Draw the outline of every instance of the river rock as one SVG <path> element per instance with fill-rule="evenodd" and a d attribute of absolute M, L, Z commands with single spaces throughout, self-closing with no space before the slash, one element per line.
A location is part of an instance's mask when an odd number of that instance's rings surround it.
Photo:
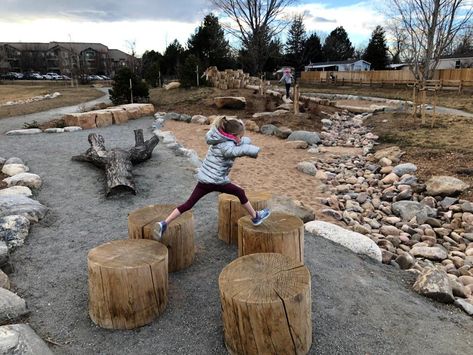
<path fill-rule="evenodd" d="M 0 353 L 3 354 L 39 355 L 53 355 L 53 353 L 46 344 L 33 330 L 29 325 L 23 324 L 14 324 L 10 325 L 5 325 L 0 327 Z"/>
<path fill-rule="evenodd" d="M 21 158 L 16 157 L 12 157 L 8 159 L 4 162 L 5 165 L 12 164 L 24 164 L 24 163 Z"/>
<path fill-rule="evenodd" d="M 288 138 L 291 135 L 292 131 L 291 129 L 287 127 L 281 126 L 282 127 L 277 127 L 279 128 L 275 131 L 274 135 L 279 138 L 284 139 Z"/>
<path fill-rule="evenodd" d="M 65 133 L 64 128 L 48 128 L 43 131 L 46 133 Z"/>
<path fill-rule="evenodd" d="M 297 169 L 300 171 L 306 174 L 314 176 L 316 175 L 317 170 L 314 164 L 310 162 L 300 162 L 299 164 L 298 162 Z"/>
<path fill-rule="evenodd" d="M 461 298 L 456 298 L 454 304 L 458 307 L 464 310 L 468 315 L 473 316 L 473 304 Z"/>
<path fill-rule="evenodd" d="M 375 159 L 379 160 L 385 157 L 389 159 L 394 163 L 400 162 L 399 161 L 404 152 L 401 151 L 399 147 L 395 146 L 392 147 L 390 147 L 379 150 L 376 152 L 374 154 Z"/>
<path fill-rule="evenodd" d="M 78 126 L 66 126 L 68 127 L 64 127 L 64 132 L 74 132 L 81 131 L 82 129 L 82 127 Z"/>
<path fill-rule="evenodd" d="M 3 173 L 9 176 L 13 176 L 19 174 L 29 171 L 29 168 L 23 164 L 5 164 L 2 169 L 2 173 Z"/>
<path fill-rule="evenodd" d="M 44 217 L 48 210 L 49 209 L 37 201 L 29 198 L 25 196 L 15 195 L 17 196 L 0 196 L 0 217 L 15 215 L 21 215 L 26 217 L 31 221 L 37 222 Z"/>
<path fill-rule="evenodd" d="M 0 267 L 4 265 L 8 262 L 9 258 L 9 252 L 8 247 L 5 241 L 1 240 L 0 241 Z"/>
<path fill-rule="evenodd" d="M 375 242 L 368 237 L 359 233 L 353 232 L 333 224 L 321 221 L 313 221 L 305 224 L 306 231 L 320 237 L 330 240 L 347 248 L 358 254 L 365 255 L 379 262 L 382 262 L 382 252 Z"/>
<path fill-rule="evenodd" d="M 209 120 L 208 117 L 201 115 L 193 115 L 191 119 L 191 123 L 203 125 L 207 125 L 209 124 Z"/>
<path fill-rule="evenodd" d="M 301 201 L 294 200 L 288 197 L 282 196 L 274 196 L 270 202 L 270 209 L 275 212 L 282 212 L 297 216 L 305 223 L 315 220 L 315 214 L 313 210 L 309 207 L 304 205 Z"/>
<path fill-rule="evenodd" d="M 425 219 L 429 217 L 436 217 L 436 210 L 415 201 L 400 201 L 392 204 L 391 208 L 393 213 L 398 216 L 404 221 L 409 221 L 416 216 L 419 219 Z"/>
<path fill-rule="evenodd" d="M 0 288 L 0 322 L 10 321 L 28 313 L 25 302 L 22 298 L 11 292 L 5 289 Z"/>
<path fill-rule="evenodd" d="M 6 242 L 9 248 L 20 246 L 24 244 L 24 241 L 29 232 L 30 222 L 25 216 L 21 215 L 11 215 L 9 216 L 5 216 L 0 218 L 0 239 Z"/>
<path fill-rule="evenodd" d="M 413 286 L 413 289 L 420 294 L 438 301 L 444 303 L 453 303 L 455 299 L 454 298 L 450 284 L 449 279 L 445 271 L 440 270 L 432 268 L 426 268 L 418 278 Z"/>
<path fill-rule="evenodd" d="M 249 131 L 255 132 L 259 132 L 260 130 L 260 128 L 256 122 L 252 120 L 244 120 L 245 128 Z"/>
<path fill-rule="evenodd" d="M 390 173 L 381 180 L 384 184 L 388 184 L 389 185 L 393 184 L 399 180 L 399 178 L 396 174 L 392 173 Z"/>
<path fill-rule="evenodd" d="M 275 133 L 278 129 L 278 127 L 272 124 L 266 124 L 260 127 L 260 131 L 262 134 L 270 136 L 275 134 Z"/>
<path fill-rule="evenodd" d="M 285 146 L 291 149 L 304 149 L 308 148 L 308 146 L 307 142 L 303 141 L 287 141 L 285 144 Z"/>
<path fill-rule="evenodd" d="M 0 269 L 0 288 L 4 288 L 5 289 L 10 290 L 10 281 L 8 275 L 6 274 Z M 1 344 L 1 339 L 0 342 Z M 0 348 L 1 350 L 1 346 Z"/>
<path fill-rule="evenodd" d="M 214 98 L 214 102 L 216 106 L 220 109 L 224 108 L 235 109 L 242 109 L 246 107 L 246 101 L 245 97 L 231 97 L 227 96 L 229 97 L 218 97 Z"/>
<path fill-rule="evenodd" d="M 0 196 L 6 196 L 19 195 L 28 196 L 26 197 L 32 196 L 32 194 L 31 189 L 25 186 L 14 186 L 4 189 L 0 189 Z"/>
<path fill-rule="evenodd" d="M 411 268 L 415 265 L 416 261 L 414 257 L 407 253 L 405 253 L 403 254 L 398 256 L 395 261 L 399 265 L 402 270 L 406 270 Z"/>
<path fill-rule="evenodd" d="M 27 173 L 21 173 L 11 177 L 3 179 L 3 180 L 7 185 L 8 187 L 15 186 L 25 186 L 31 188 L 37 188 L 41 187 L 42 183 L 41 177 L 35 174 Z"/>
<path fill-rule="evenodd" d="M 287 139 L 291 141 L 304 141 L 308 143 L 310 145 L 315 145 L 320 143 L 321 141 L 320 137 L 317 132 L 301 131 L 295 131 L 291 133 Z"/>
<path fill-rule="evenodd" d="M 454 196 L 459 194 L 469 188 L 469 185 L 458 179 L 454 177 L 448 176 L 434 176 L 426 182 L 426 194 L 433 196 Z"/>
<path fill-rule="evenodd" d="M 419 257 L 435 261 L 441 261 L 447 258 L 448 256 L 447 251 L 442 247 L 438 247 L 434 246 L 430 247 L 426 246 L 420 246 L 417 244 L 415 245 L 414 245 L 410 251 L 410 254 L 415 257 Z"/>
<path fill-rule="evenodd" d="M 42 130 L 37 128 L 32 128 L 30 129 L 21 129 L 8 131 L 8 132 L 4 134 L 8 135 L 31 135 L 35 134 L 42 133 Z"/>
<path fill-rule="evenodd" d="M 405 164 L 400 164 L 394 167 L 393 169 L 393 173 L 400 177 L 406 174 L 412 174 L 416 172 L 417 171 L 417 167 L 415 164 L 409 163 L 403 163 Z"/>

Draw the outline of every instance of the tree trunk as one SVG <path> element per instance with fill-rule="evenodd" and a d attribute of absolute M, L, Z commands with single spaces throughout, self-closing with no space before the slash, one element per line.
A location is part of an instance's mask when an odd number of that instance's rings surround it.
<path fill-rule="evenodd" d="M 299 218 L 289 214 L 278 212 L 273 212 L 260 226 L 254 226 L 251 222 L 250 217 L 243 217 L 238 222 L 238 246 L 239 248 L 238 255 L 242 256 L 257 253 L 279 253 L 287 256 L 301 263 L 304 263 L 304 226 L 303 221 Z"/>
<path fill-rule="evenodd" d="M 195 253 L 194 236 L 194 221 L 192 211 L 187 211 L 168 225 L 167 229 L 162 238 L 161 243 L 168 247 L 168 258 L 169 272 L 173 272 L 185 269 L 193 263 Z M 128 217 L 128 235 L 130 239 L 153 239 L 153 232 L 155 223 L 163 220 L 177 207 L 174 205 L 152 205 L 132 211 Z"/>
<path fill-rule="evenodd" d="M 227 348 L 230 354 L 307 354 L 310 349 L 312 341 L 311 300 L 311 279 L 309 271 L 304 265 L 290 258 L 279 254 L 265 253 L 245 256 L 237 259 L 224 268 L 219 277 L 219 284 L 225 342 Z"/>
<path fill-rule="evenodd" d="M 150 158 L 154 149 L 159 142 L 159 138 L 154 135 L 147 141 L 144 141 L 142 128 L 134 131 L 135 135 L 135 146 L 128 150 L 124 150 L 119 148 L 115 148 L 108 151 L 105 147 L 103 136 L 93 133 L 88 136 L 88 140 L 91 146 L 84 154 L 72 157 L 72 160 L 89 162 L 98 167 L 105 170 L 107 183 L 106 195 L 108 196 L 113 192 L 117 192 L 121 190 L 126 190 L 136 194 L 135 185 L 132 172 L 132 166 L 142 162 Z"/>
<path fill-rule="evenodd" d="M 168 255 L 167 248 L 160 243 L 148 240 L 116 240 L 102 245 L 91 250 L 88 255 L 89 293 L 89 314 L 93 322 L 101 327 L 111 329 L 133 329 L 152 322 L 165 309 L 168 298 Z"/>

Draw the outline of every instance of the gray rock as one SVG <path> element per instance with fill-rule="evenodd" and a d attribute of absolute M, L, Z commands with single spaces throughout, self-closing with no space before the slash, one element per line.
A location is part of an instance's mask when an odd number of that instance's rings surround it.
<path fill-rule="evenodd" d="M 321 213 L 324 215 L 334 218 L 339 221 L 343 219 L 343 216 L 341 212 L 328 208 L 326 208 L 321 210 Z"/>
<path fill-rule="evenodd" d="M 25 186 L 13 186 L 8 188 L 0 190 L 0 196 L 15 195 L 19 195 L 28 196 L 26 197 L 32 196 L 32 194 L 31 189 Z"/>
<path fill-rule="evenodd" d="M 233 97 L 227 96 L 229 97 L 216 97 L 214 98 L 214 102 L 218 109 L 219 108 L 240 109 L 242 109 L 246 107 L 246 101 L 245 97 Z"/>
<path fill-rule="evenodd" d="M 36 222 L 44 217 L 48 210 L 48 208 L 37 201 L 29 198 L 25 196 L 20 196 L 0 196 L 0 217 L 15 215 L 20 215 L 24 216 L 30 220 Z"/>
<path fill-rule="evenodd" d="M 406 174 L 412 174 L 416 172 L 417 171 L 417 167 L 415 164 L 409 163 L 403 163 L 405 164 L 400 164 L 394 167 L 393 169 L 393 173 L 394 173 L 400 177 Z"/>
<path fill-rule="evenodd" d="M 44 130 L 45 133 L 63 133 L 65 132 L 64 128 L 49 128 Z"/>
<path fill-rule="evenodd" d="M 37 188 L 41 187 L 42 183 L 41 177 L 35 174 L 27 173 L 20 173 L 8 178 L 3 179 L 4 182 L 7 183 L 8 187 L 17 186 L 25 186 L 31 188 Z"/>
<path fill-rule="evenodd" d="M 417 181 L 417 177 L 410 175 L 406 175 L 401 178 L 401 180 L 397 183 L 400 185 L 412 185 L 417 184 L 418 180 Z"/>
<path fill-rule="evenodd" d="M 4 164 L 6 162 L 6 158 L 0 157 L 0 165 Z"/>
<path fill-rule="evenodd" d="M 448 176 L 435 176 L 427 181 L 426 186 L 426 194 L 433 196 L 454 196 L 459 194 L 469 188 L 469 185 L 458 179 L 454 177 Z"/>
<path fill-rule="evenodd" d="M 320 137 L 317 132 L 301 131 L 293 131 L 287 139 L 290 140 L 299 140 L 306 141 L 308 144 L 313 145 L 319 144 L 321 141 Z"/>
<path fill-rule="evenodd" d="M 275 136 L 282 139 L 286 139 L 287 138 L 291 135 L 292 131 L 292 130 L 287 127 L 278 127 L 278 128 L 274 133 Z"/>
<path fill-rule="evenodd" d="M 185 114 L 181 114 L 179 118 L 179 121 L 189 123 L 191 122 L 192 116 Z"/>
<path fill-rule="evenodd" d="M 20 297 L 15 294 L 14 293 L 0 287 L 0 322 L 4 322 L 13 320 L 19 317 L 28 313 L 25 301 Z"/>
<path fill-rule="evenodd" d="M 201 115 L 195 115 L 191 118 L 191 122 L 195 124 L 205 125 L 209 124 L 209 118 L 205 116 Z"/>
<path fill-rule="evenodd" d="M 20 158 L 16 157 L 12 157 L 8 159 L 7 159 L 4 164 L 8 165 L 9 164 L 23 164 L 24 166 L 24 162 Z"/>
<path fill-rule="evenodd" d="M 331 127 L 333 124 L 333 122 L 329 119 L 322 119 L 321 122 L 324 126 Z"/>
<path fill-rule="evenodd" d="M 397 261 L 396 262 L 402 270 L 406 270 L 412 268 L 416 262 L 415 258 L 411 256 L 412 255 L 406 253 L 398 256 L 395 261 Z"/>
<path fill-rule="evenodd" d="M 310 162 L 300 162 L 299 164 L 298 162 L 297 169 L 300 171 L 306 174 L 314 176 L 316 175 L 317 170 L 314 164 Z"/>
<path fill-rule="evenodd" d="M 347 248 L 358 254 L 365 255 L 379 262 L 382 262 L 382 254 L 380 248 L 368 237 L 359 233 L 353 232 L 333 224 L 321 221 L 313 221 L 305 224 L 306 231 L 320 237 L 330 240 Z"/>
<path fill-rule="evenodd" d="M 448 196 L 444 198 L 439 204 L 442 208 L 447 209 L 452 205 L 458 202 L 458 198 L 448 197 Z"/>
<path fill-rule="evenodd" d="M 21 215 L 9 215 L 11 216 L 0 217 L 0 239 L 6 242 L 9 248 L 17 247 L 23 245 L 24 241 L 27 236 L 29 232 L 30 222 L 27 218 Z"/>
<path fill-rule="evenodd" d="M 5 241 L 0 241 L 0 266 L 2 266 L 6 264 L 8 262 L 9 258 L 9 251 L 7 245 Z"/>
<path fill-rule="evenodd" d="M 447 259 L 448 255 L 446 250 L 442 247 L 438 247 L 436 246 L 432 247 L 424 246 L 418 246 L 418 244 L 415 244 L 410 251 L 410 254 L 415 257 L 419 257 L 435 261 L 441 261 L 445 259 Z"/>
<path fill-rule="evenodd" d="M 42 130 L 37 128 L 33 128 L 31 129 L 27 129 L 11 130 L 4 134 L 8 135 L 31 135 L 35 134 L 42 133 Z"/>
<path fill-rule="evenodd" d="M 169 112 L 171 113 L 167 113 L 163 116 L 164 120 L 180 120 L 180 114 L 175 112 Z"/>
<path fill-rule="evenodd" d="M 5 325 L 0 327 L 0 353 L 3 354 L 40 355 L 53 355 L 53 353 L 46 344 L 33 330 L 29 325 L 23 324 L 14 324 L 10 325 Z"/>
<path fill-rule="evenodd" d="M 464 310 L 468 315 L 473 316 L 473 304 L 470 303 L 464 299 L 460 298 L 456 298 L 454 302 L 455 305 L 460 308 Z"/>
<path fill-rule="evenodd" d="M 461 204 L 461 207 L 464 213 L 465 212 L 473 213 L 473 203 L 469 202 L 465 202 Z"/>
<path fill-rule="evenodd" d="M 64 132 L 69 132 L 69 133 L 73 132 L 77 132 L 82 130 L 83 129 L 79 126 L 67 126 L 69 127 L 64 127 Z"/>
<path fill-rule="evenodd" d="M 400 217 L 404 221 L 409 221 L 415 217 L 427 219 L 425 218 L 430 217 L 436 217 L 436 210 L 415 201 L 400 201 L 392 204 L 392 210 L 395 215 Z"/>
<path fill-rule="evenodd" d="M 298 217 L 305 223 L 309 222 L 315 219 L 315 214 L 313 210 L 309 207 L 305 206 L 302 202 L 294 200 L 288 197 L 282 196 L 274 196 L 270 202 L 270 209 L 275 212 L 282 212 L 294 215 Z"/>
<path fill-rule="evenodd" d="M 413 289 L 420 294 L 438 301 L 444 303 L 452 303 L 455 301 L 450 284 L 449 279 L 445 271 L 440 270 L 432 268 L 426 268 L 418 278 L 413 286 Z"/>
<path fill-rule="evenodd" d="M 275 133 L 278 129 L 278 127 L 274 125 L 270 124 L 266 124 L 262 126 L 261 125 L 260 131 L 262 134 L 270 136 L 275 134 Z"/>

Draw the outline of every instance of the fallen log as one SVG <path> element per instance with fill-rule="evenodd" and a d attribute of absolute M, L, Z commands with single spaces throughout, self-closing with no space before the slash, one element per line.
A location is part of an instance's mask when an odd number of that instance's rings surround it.
<path fill-rule="evenodd" d="M 132 166 L 140 163 L 150 158 L 154 149 L 159 142 L 159 138 L 154 135 L 148 140 L 144 142 L 143 129 L 134 130 L 135 138 L 135 146 L 128 150 L 117 148 L 109 150 L 105 149 L 105 142 L 103 136 L 95 133 L 89 134 L 88 139 L 91 146 L 84 154 L 71 157 L 73 161 L 79 161 L 88 162 L 100 168 L 105 170 L 107 183 L 106 195 L 108 196 L 113 192 L 124 191 L 130 191 L 136 195 L 135 185 L 132 173 Z"/>

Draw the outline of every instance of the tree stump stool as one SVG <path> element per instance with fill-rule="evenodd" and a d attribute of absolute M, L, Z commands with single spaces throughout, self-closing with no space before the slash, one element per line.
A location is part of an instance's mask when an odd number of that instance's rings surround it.
<path fill-rule="evenodd" d="M 290 257 L 302 263 L 304 262 L 304 225 L 302 220 L 296 216 L 280 212 L 273 212 L 261 225 L 257 226 L 253 225 L 249 216 L 241 218 L 238 222 L 238 255 L 241 256 L 257 253 L 279 253 Z"/>
<path fill-rule="evenodd" d="M 238 198 L 235 196 L 227 194 L 219 194 L 219 201 L 218 224 L 218 235 L 219 239 L 224 241 L 229 244 L 238 244 L 238 220 L 249 213 L 245 210 L 242 206 Z M 246 196 L 256 211 L 267 207 L 272 196 L 270 193 L 264 192 L 248 192 Z"/>
<path fill-rule="evenodd" d="M 168 281 L 168 252 L 165 246 L 155 241 L 147 240 L 118 240 L 104 244 L 93 249 L 88 253 L 89 315 L 93 322 L 101 327 L 111 329 L 133 329 L 150 323 L 163 311 L 167 303 Z"/>
<path fill-rule="evenodd" d="M 191 265 L 194 259 L 195 252 L 194 237 L 194 223 L 192 211 L 187 211 L 178 218 L 169 224 L 160 242 L 168 247 L 169 272 L 175 272 L 186 268 Z M 128 235 L 130 239 L 153 239 L 153 232 L 155 223 L 165 219 L 177 206 L 173 205 L 152 205 L 138 209 L 130 213 L 128 217 Z"/>
<path fill-rule="evenodd" d="M 230 354 L 305 354 L 309 351 L 312 341 L 311 302 L 311 280 L 309 271 L 305 266 L 291 258 L 277 253 L 261 253 L 245 256 L 237 259 L 225 267 L 219 277 L 219 284 L 224 330 L 225 344 Z"/>

